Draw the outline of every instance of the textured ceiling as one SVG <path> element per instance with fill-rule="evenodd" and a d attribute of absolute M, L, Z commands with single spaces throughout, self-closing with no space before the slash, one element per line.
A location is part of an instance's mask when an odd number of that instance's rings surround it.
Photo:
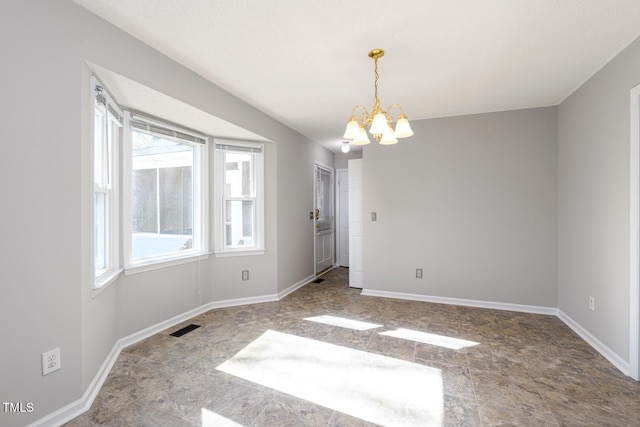
<path fill-rule="evenodd" d="M 640 1 L 634 0 L 300 0 L 74 0 L 83 6 L 231 93 L 310 138 L 337 152 L 352 106 L 359 104 L 371 108 L 373 93 L 373 62 L 366 53 L 373 48 L 385 48 L 386 54 L 379 62 L 379 94 L 383 108 L 394 103 L 400 103 L 410 120 L 555 105 L 567 97 L 640 34 Z"/>

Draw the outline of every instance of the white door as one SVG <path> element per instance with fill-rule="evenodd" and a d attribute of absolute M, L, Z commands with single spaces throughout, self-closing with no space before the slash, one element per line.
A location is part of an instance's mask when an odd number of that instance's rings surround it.
<path fill-rule="evenodd" d="M 348 169 L 337 170 L 337 179 L 338 183 L 337 188 L 338 195 L 337 200 L 337 224 L 338 256 L 338 265 L 344 267 L 349 267 L 349 203 L 348 196 L 349 192 L 348 181 Z"/>
<path fill-rule="evenodd" d="M 349 287 L 363 288 L 363 226 L 364 222 L 363 211 L 363 159 L 352 159 L 348 161 L 348 173 L 349 191 L 348 195 L 349 203 L 349 248 L 350 254 L 349 259 L 350 263 L 349 274 Z"/>
<path fill-rule="evenodd" d="M 315 164 L 315 204 L 315 272 L 318 274 L 327 269 L 333 266 L 334 260 L 334 225 L 333 227 L 334 213 L 333 171 L 331 168 Z"/>

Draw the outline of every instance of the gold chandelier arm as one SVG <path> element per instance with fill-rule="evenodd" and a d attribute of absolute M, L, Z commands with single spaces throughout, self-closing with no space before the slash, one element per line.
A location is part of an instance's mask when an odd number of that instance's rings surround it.
<path fill-rule="evenodd" d="M 369 113 L 364 106 L 360 105 L 356 105 L 352 110 L 351 115 L 352 117 L 356 117 L 358 121 L 364 125 L 366 125 L 370 124 L 372 116 Z M 356 115 L 358 110 L 361 110 L 360 116 Z"/>
<path fill-rule="evenodd" d="M 351 115 L 354 116 L 356 115 L 356 111 L 359 109 L 364 110 L 362 111 L 367 112 L 365 107 L 361 105 L 355 105 L 352 110 Z"/>
<path fill-rule="evenodd" d="M 393 104 L 387 108 L 387 111 L 391 111 L 391 109 L 395 107 L 400 110 L 400 115 L 397 117 L 403 116 L 404 114 L 402 107 L 399 104 L 395 103 L 397 104 Z M 391 118 L 391 121 L 394 121 L 391 115 L 389 114 L 386 115 L 390 118 Z"/>

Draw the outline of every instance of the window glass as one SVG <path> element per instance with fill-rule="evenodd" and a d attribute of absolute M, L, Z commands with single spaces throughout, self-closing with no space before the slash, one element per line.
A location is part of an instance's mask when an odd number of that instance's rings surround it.
<path fill-rule="evenodd" d="M 226 200 L 226 215 L 225 219 L 226 229 L 226 245 L 233 248 L 244 247 L 254 247 L 254 210 L 255 202 L 252 200 Z"/>
<path fill-rule="evenodd" d="M 328 195 L 332 194 L 331 189 L 332 184 L 331 173 L 330 171 L 323 168 L 317 167 L 316 186 L 316 197 L 317 219 L 317 232 L 327 232 L 331 230 L 332 226 L 332 221 L 331 216 L 333 208 L 333 201 L 327 198 Z"/>
<path fill-rule="evenodd" d="M 131 192 L 132 232 L 131 259 L 137 260 L 180 252 L 193 247 L 194 229 L 194 191 L 193 178 L 195 150 L 193 146 L 139 130 L 133 129 L 132 134 L 132 171 Z"/>
<path fill-rule="evenodd" d="M 253 175 L 252 158 L 253 154 L 245 153 L 240 154 L 231 152 L 225 153 L 225 196 L 230 197 L 253 197 L 255 194 Z"/>
<path fill-rule="evenodd" d="M 104 155 L 106 151 L 105 146 L 107 142 L 106 134 L 105 132 L 106 118 L 104 105 L 100 104 L 97 100 L 94 109 L 94 183 L 99 186 L 104 186 L 105 182 L 104 175 L 105 175 L 104 164 L 105 162 Z"/>
<path fill-rule="evenodd" d="M 95 270 L 97 274 L 105 270 L 108 266 L 108 262 L 107 258 L 108 254 L 107 241 L 108 243 L 107 228 L 107 214 L 106 193 L 96 192 L 95 193 L 94 215 L 95 214 L 94 222 Z"/>

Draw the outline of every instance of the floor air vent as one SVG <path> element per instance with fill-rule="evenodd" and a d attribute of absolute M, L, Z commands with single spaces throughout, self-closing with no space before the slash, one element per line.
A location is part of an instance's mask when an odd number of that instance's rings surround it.
<path fill-rule="evenodd" d="M 326 279 L 317 278 L 319 279 L 314 280 L 312 283 L 321 283 Z"/>
<path fill-rule="evenodd" d="M 191 324 L 170 334 L 172 336 L 176 337 L 180 337 L 200 327 L 200 325 Z"/>

